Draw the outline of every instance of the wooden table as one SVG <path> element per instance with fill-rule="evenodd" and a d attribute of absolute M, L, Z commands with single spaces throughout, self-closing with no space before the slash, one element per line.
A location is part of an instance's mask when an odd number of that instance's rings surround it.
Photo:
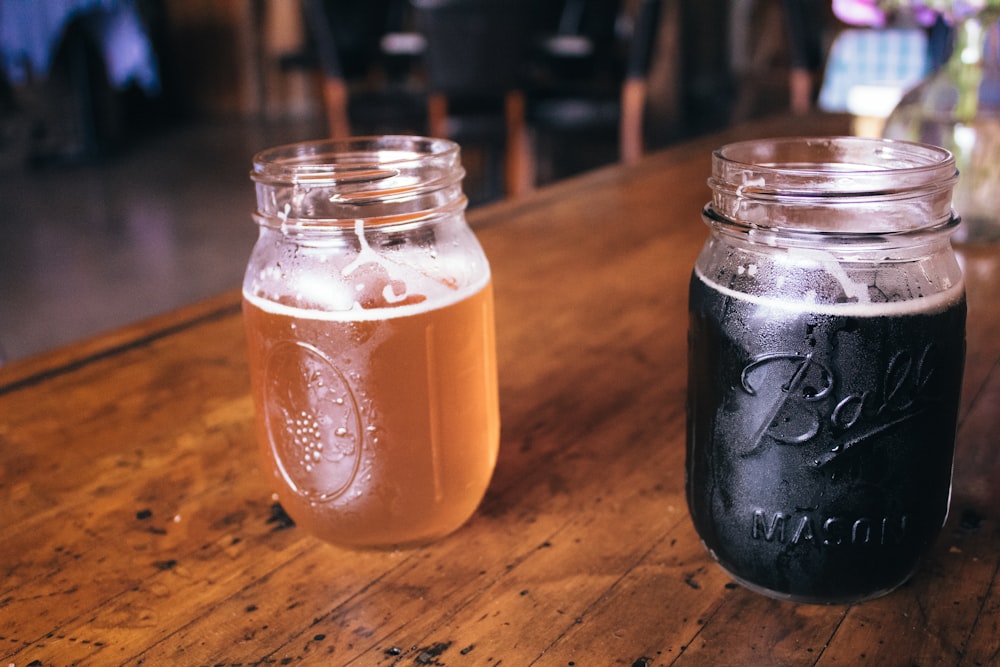
<path fill-rule="evenodd" d="M 687 515 L 683 489 L 687 277 L 707 231 L 700 220 L 712 148 L 728 140 L 785 133 L 827 133 L 845 129 L 844 119 L 784 119 L 744 126 L 652 155 L 633 168 L 611 167 L 469 215 L 493 263 L 496 289 L 503 435 L 496 476 L 479 511 L 463 529 L 432 546 L 406 551 L 352 552 L 324 544 L 293 527 L 276 511 L 256 459 L 238 292 L 0 369 L 0 665 L 473 665 L 515 667 L 531 665 L 996 665 L 1000 659 L 1000 461 L 996 439 L 1000 428 L 1000 317 L 994 295 L 1000 280 L 1000 246 L 963 251 L 970 305 L 968 366 L 961 412 L 952 514 L 928 561 L 911 582 L 885 598 L 853 606 L 810 606 L 773 601 L 734 585 L 703 549 Z"/>

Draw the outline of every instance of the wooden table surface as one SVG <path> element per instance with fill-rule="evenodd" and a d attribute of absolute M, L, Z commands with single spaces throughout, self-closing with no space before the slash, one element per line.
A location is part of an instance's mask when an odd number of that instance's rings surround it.
<path fill-rule="evenodd" d="M 951 515 L 928 561 L 908 584 L 885 598 L 854 606 L 814 606 L 777 602 L 734 585 L 700 545 L 686 510 L 684 490 L 687 286 L 690 269 L 707 232 L 698 215 L 706 200 L 711 148 L 733 139 L 789 133 L 822 134 L 847 129 L 844 119 L 779 119 L 740 127 L 652 154 L 636 167 L 603 169 L 509 202 L 473 210 L 469 217 L 492 261 L 496 291 L 502 422 L 501 455 L 487 498 L 467 526 L 439 542 L 415 550 L 352 552 L 321 543 L 292 526 L 276 509 L 257 462 L 238 291 L 0 370 L 0 666 L 101 665 L 577 665 L 1000 665 L 1000 460 L 996 444 L 1000 426 L 1000 314 L 994 297 L 1000 280 L 1000 246 L 961 250 L 969 295 L 968 364 L 963 394 Z"/>

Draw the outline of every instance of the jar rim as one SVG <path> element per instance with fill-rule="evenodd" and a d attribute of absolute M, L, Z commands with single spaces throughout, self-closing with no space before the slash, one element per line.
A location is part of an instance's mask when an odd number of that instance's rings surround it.
<path fill-rule="evenodd" d="M 284 144 L 260 151 L 253 156 L 253 168 L 249 178 L 258 183 L 273 185 L 295 185 L 326 186 L 355 183 L 375 183 L 391 179 L 428 161 L 440 162 L 459 169 L 460 146 L 451 140 L 413 135 L 372 135 L 333 139 L 325 139 Z M 458 172 L 459 180 L 463 174 Z"/>
<path fill-rule="evenodd" d="M 461 184 L 465 174 L 461 163 L 459 144 L 446 139 L 406 135 L 374 135 L 336 139 L 325 139 L 288 144 L 261 151 L 254 156 L 250 179 L 255 182 L 257 194 L 256 219 L 259 225 L 291 229 L 308 228 L 313 229 L 336 228 L 363 218 L 367 225 L 405 225 L 442 215 L 466 204 Z"/>
<path fill-rule="evenodd" d="M 930 187 L 952 187 L 958 175 L 954 156 L 946 149 L 928 144 L 897 140 L 850 136 L 834 136 L 812 137 L 799 136 L 746 140 L 721 146 L 713 152 L 713 171 L 710 183 L 713 189 L 735 187 L 745 196 L 785 195 L 836 197 L 841 196 L 870 197 L 899 195 L 908 191 Z"/>
<path fill-rule="evenodd" d="M 728 144 L 713 151 L 711 176 L 708 181 L 713 193 L 704 218 L 711 226 L 723 225 L 736 230 L 767 230 L 790 242 L 792 235 L 848 239 L 950 233 L 960 221 L 952 209 L 952 192 L 959 175 L 952 152 L 937 146 L 897 140 L 847 136 L 800 137 L 749 140 Z"/>

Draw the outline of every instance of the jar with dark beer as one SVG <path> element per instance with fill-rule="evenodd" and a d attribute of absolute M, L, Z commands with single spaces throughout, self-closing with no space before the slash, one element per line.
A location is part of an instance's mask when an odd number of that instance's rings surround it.
<path fill-rule="evenodd" d="M 817 603 L 848 603 L 887 594 L 910 577 L 940 531 L 949 507 L 954 443 L 965 350 L 966 307 L 963 278 L 949 239 L 959 220 L 951 208 L 951 194 L 957 175 L 953 156 L 938 147 L 875 139 L 846 137 L 760 140 L 727 145 L 713 153 L 712 197 L 702 213 L 711 233 L 697 260 L 690 283 L 689 375 L 686 485 L 690 513 L 702 541 L 721 566 L 746 587 L 780 599 Z"/>
<path fill-rule="evenodd" d="M 449 141 L 416 137 L 386 136 L 294 144 L 256 154 L 251 176 L 256 185 L 258 238 L 247 267 L 243 287 L 243 307 L 259 447 L 264 469 L 284 509 L 299 526 L 329 542 L 352 547 L 389 547 L 421 543 L 452 533 L 472 515 L 487 488 L 498 454 L 499 418 L 491 275 L 486 256 L 466 221 L 459 146 Z"/>

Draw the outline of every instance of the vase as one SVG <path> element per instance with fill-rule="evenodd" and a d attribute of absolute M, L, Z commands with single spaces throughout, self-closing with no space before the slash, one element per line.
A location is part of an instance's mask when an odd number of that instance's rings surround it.
<path fill-rule="evenodd" d="M 886 138 L 923 142 L 944 147 L 955 155 L 960 177 L 953 194 L 953 206 L 964 222 L 955 235 L 956 241 L 968 243 L 1000 242 L 1000 10 L 989 10 L 959 21 L 954 25 L 954 49 L 946 62 L 923 81 L 905 94 L 886 122 L 883 134 Z"/>

